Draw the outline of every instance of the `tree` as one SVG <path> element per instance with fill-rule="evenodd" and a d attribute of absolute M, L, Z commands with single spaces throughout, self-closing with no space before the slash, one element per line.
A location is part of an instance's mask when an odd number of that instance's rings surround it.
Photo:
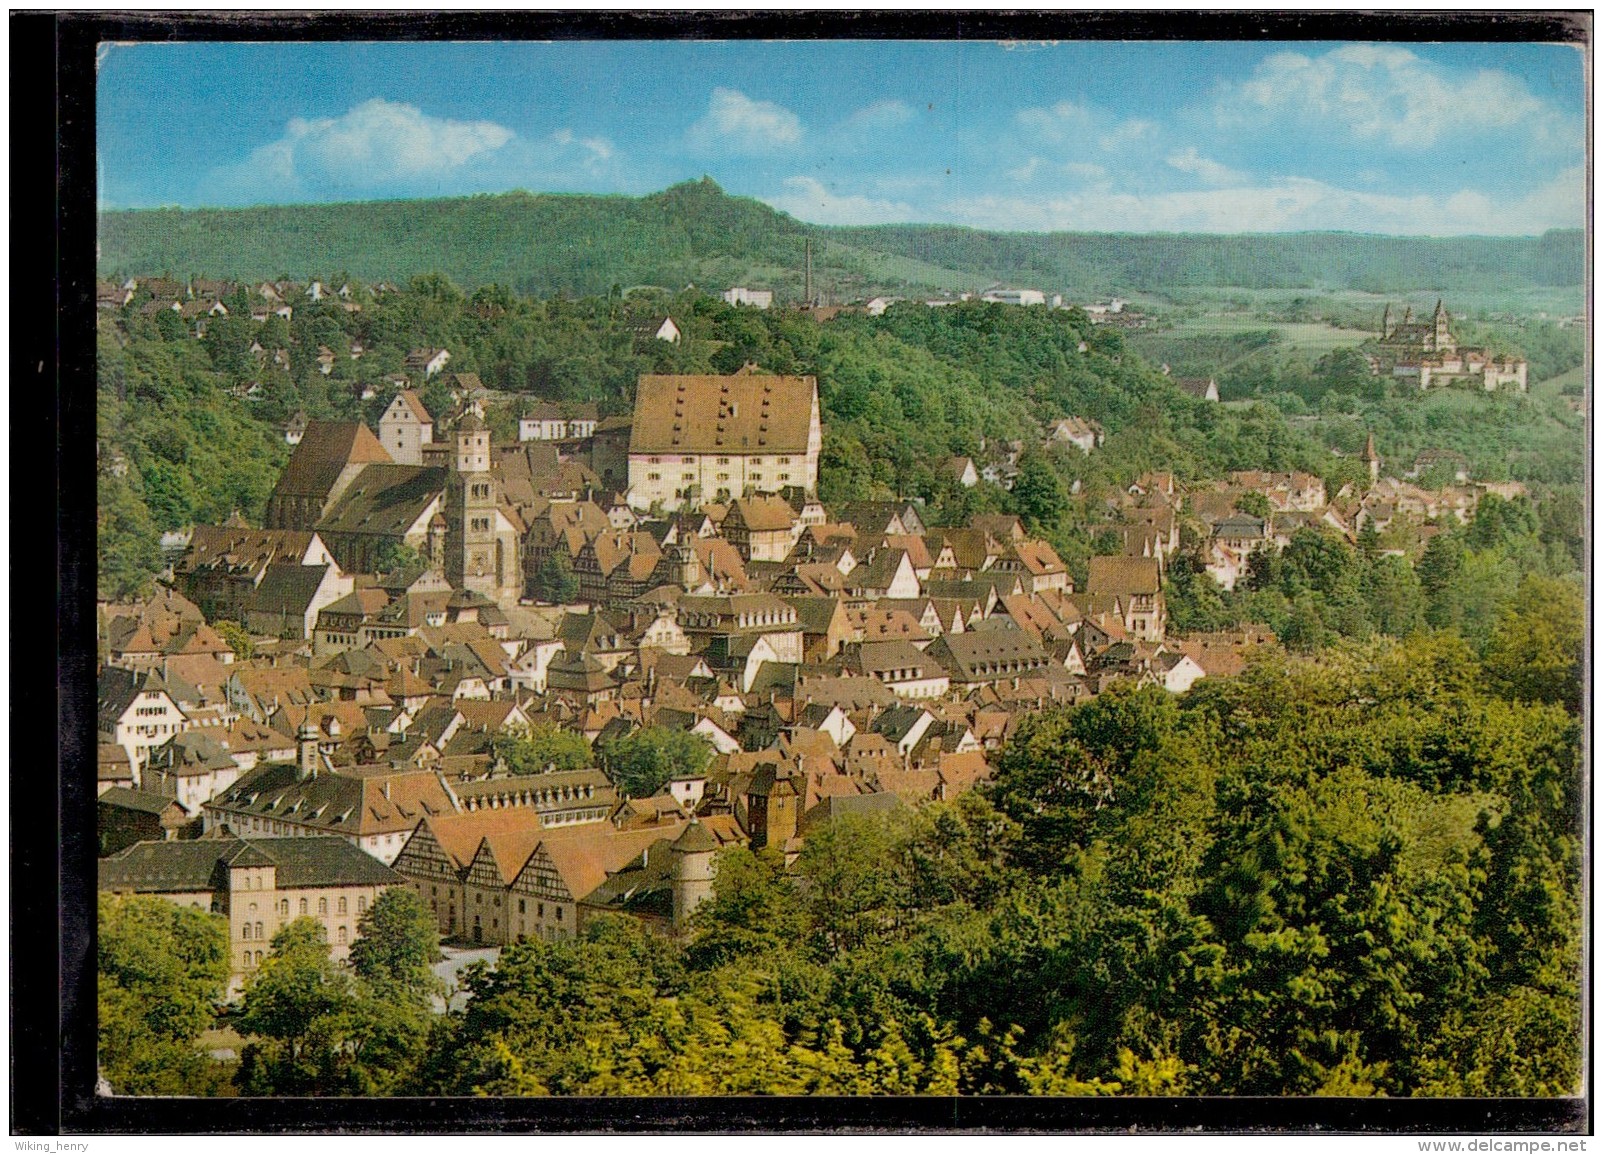
<path fill-rule="evenodd" d="M 248 661 L 254 654 L 254 642 L 249 632 L 236 622 L 225 619 L 212 623 L 212 627 L 234 652 L 237 661 Z"/>
<path fill-rule="evenodd" d="M 1495 688 L 1513 699 L 1561 705 L 1576 715 L 1581 711 L 1586 618 L 1583 591 L 1573 582 L 1530 574 L 1523 578 L 1511 603 L 1504 608 L 1493 630 L 1484 661 Z"/>
<path fill-rule="evenodd" d="M 323 925 L 308 916 L 291 921 L 274 936 L 268 956 L 246 983 L 237 1028 L 241 1034 L 258 1037 L 246 1046 L 237 1079 L 242 1090 L 251 1094 L 327 1094 L 334 1088 L 343 1021 L 349 1015 L 354 1001 L 349 975 L 333 962 Z"/>
<path fill-rule="evenodd" d="M 435 991 L 441 984 L 430 968 L 441 958 L 436 920 L 417 893 L 404 886 L 394 886 L 384 891 L 358 921 L 358 936 L 350 949 L 350 963 L 355 974 L 376 986 L 385 985 L 420 999 Z"/>
<path fill-rule="evenodd" d="M 229 980 L 227 921 L 211 913 L 148 896 L 118 897 L 102 893 L 99 898 L 97 943 L 99 1064 L 117 1094 L 214 1094 L 218 1079 L 216 1065 L 194 1044 L 201 1032 L 211 1027 Z"/>
<path fill-rule="evenodd" d="M 656 726 L 646 726 L 597 747 L 601 764 L 620 790 L 632 798 L 651 796 L 676 777 L 697 775 L 703 771 L 714 754 L 712 746 L 698 734 Z"/>
<path fill-rule="evenodd" d="M 1046 455 L 1038 449 L 1030 448 L 1020 455 L 1018 464 L 1019 472 L 1011 492 L 1018 513 L 1025 520 L 1027 528 L 1033 532 L 1058 526 L 1068 502 L 1068 493 Z"/>
<path fill-rule="evenodd" d="M 722 851 L 716 859 L 712 898 L 697 908 L 692 917 L 696 936 L 688 951 L 688 962 L 697 969 L 709 969 L 747 957 L 764 956 L 790 949 L 802 940 L 806 925 L 800 899 L 793 881 L 786 874 L 783 855 L 773 846 L 758 851 L 737 847 Z"/>
<path fill-rule="evenodd" d="M 516 730 L 499 734 L 492 739 L 491 752 L 496 759 L 503 762 L 510 773 L 524 775 L 580 770 L 593 765 L 593 752 L 582 734 L 548 725 L 538 725 L 525 730 Z"/>
<path fill-rule="evenodd" d="M 375 573 L 385 574 L 397 571 L 410 571 L 425 567 L 425 558 L 418 550 L 405 542 L 385 541 L 375 552 L 373 563 Z"/>
<path fill-rule="evenodd" d="M 1240 513 L 1259 518 L 1267 519 L 1271 516 L 1272 508 L 1266 495 L 1256 491 L 1248 491 L 1241 494 L 1234 502 L 1235 509 Z"/>
<path fill-rule="evenodd" d="M 376 979 L 353 974 L 332 959 L 323 926 L 312 918 L 299 918 L 275 935 L 270 954 L 246 985 L 237 1030 L 249 1036 L 235 1080 L 241 1092 L 253 1095 L 357 1095 L 396 1094 L 410 1085 L 429 1032 L 429 1011 L 418 990 L 397 998 L 396 968 L 406 981 L 406 955 L 419 949 L 420 941 L 396 951 L 369 947 L 366 964 Z"/>
<path fill-rule="evenodd" d="M 559 550 L 553 550 L 537 569 L 533 584 L 535 596 L 542 601 L 560 605 L 571 604 L 577 600 L 579 593 L 579 583 L 566 556 Z"/>

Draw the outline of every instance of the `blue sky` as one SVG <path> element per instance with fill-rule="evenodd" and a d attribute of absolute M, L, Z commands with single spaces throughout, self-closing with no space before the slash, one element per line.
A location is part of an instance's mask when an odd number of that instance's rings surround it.
<path fill-rule="evenodd" d="M 455 195 L 513 190 L 642 194 L 702 175 L 815 224 L 934 222 L 1013 230 L 1258 232 L 1324 229 L 1423 235 L 1526 234 L 1583 225 L 1585 144 L 1582 55 L 1570 46 L 1146 42 L 591 42 L 551 43 L 150 44 L 102 46 L 96 137 L 104 208 L 289 203 Z"/>

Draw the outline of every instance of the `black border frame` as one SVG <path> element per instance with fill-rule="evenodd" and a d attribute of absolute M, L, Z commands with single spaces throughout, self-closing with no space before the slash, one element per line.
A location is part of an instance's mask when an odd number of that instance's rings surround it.
<path fill-rule="evenodd" d="M 18 1134 L 396 1133 L 851 1132 L 1299 1133 L 1303 1134 L 1591 1132 L 1591 1070 L 1582 1098 L 1542 1100 L 1387 1100 L 1236 1098 L 1151 1099 L 883 1098 L 228 1100 L 95 1098 L 92 949 L 95 878 L 92 797 L 81 775 L 59 770 L 84 764 L 94 748 L 94 476 L 92 456 L 79 451 L 94 435 L 94 46 L 100 40 L 737 39 L 995 39 L 1513 41 L 1592 42 L 1590 10 L 1544 12 L 1165 12 L 1161 11 L 637 12 L 25 13 L 12 14 L 12 415 L 27 449 L 54 453 L 55 502 L 38 501 L 39 459 L 26 451 L 13 459 L 12 543 L 18 557 L 38 558 L 41 540 L 56 546 L 56 774 L 40 767 L 50 738 L 12 726 L 12 1132 Z M 52 623 L 42 615 L 13 613 L 12 671 L 28 670 Z M 14 683 L 12 721 L 40 719 L 50 712 L 42 678 Z M 54 224 L 51 293 L 29 291 L 37 283 L 46 220 Z M 53 101 L 54 119 L 41 106 L 42 88 Z M 1590 1007 L 1583 1043 L 1591 1054 Z M 12 606 L 31 607 L 19 589 Z"/>

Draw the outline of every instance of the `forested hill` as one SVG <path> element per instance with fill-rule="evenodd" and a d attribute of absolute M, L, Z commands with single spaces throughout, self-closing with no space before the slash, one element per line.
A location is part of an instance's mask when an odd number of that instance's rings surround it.
<path fill-rule="evenodd" d="M 752 199 L 731 197 L 705 177 L 643 198 L 516 193 L 466 198 L 205 210 L 140 210 L 103 213 L 100 232 L 102 276 L 153 275 L 304 279 L 338 272 L 366 281 L 399 280 L 436 271 L 469 288 L 493 282 L 530 296 L 604 294 L 614 286 L 657 285 L 677 289 L 690 282 L 714 290 L 741 283 L 773 288 L 783 300 L 802 297 L 806 239 L 813 239 L 814 287 L 842 298 L 874 292 L 978 289 L 995 280 L 1078 296 L 1183 286 L 1449 292 L 1483 285 L 1493 276 L 1501 288 L 1581 284 L 1585 249 L 1578 231 L 1551 232 L 1540 238 L 1400 238 L 1327 233 L 1250 236 L 996 233 L 929 224 L 840 229 L 809 225 Z"/>

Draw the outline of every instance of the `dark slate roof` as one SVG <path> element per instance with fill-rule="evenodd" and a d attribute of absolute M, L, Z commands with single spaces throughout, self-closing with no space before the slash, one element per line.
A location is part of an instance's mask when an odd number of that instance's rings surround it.
<path fill-rule="evenodd" d="M 98 800 L 100 804 L 158 816 L 177 803 L 175 798 L 160 794 L 120 787 L 113 787 L 100 794 Z"/>
<path fill-rule="evenodd" d="M 430 503 L 445 490 L 448 470 L 440 467 L 397 464 L 369 464 L 362 469 L 317 526 L 319 532 L 325 534 L 358 533 L 398 537 L 410 529 Z"/>
<path fill-rule="evenodd" d="M 717 841 L 698 820 L 693 819 L 682 834 L 673 843 L 671 849 L 684 853 L 700 853 L 717 850 L 719 846 Z"/>
<path fill-rule="evenodd" d="M 1030 635 L 1018 629 L 1002 629 L 941 635 L 925 652 L 940 663 L 956 681 L 965 682 L 1010 676 L 1040 668 L 1050 663 L 1050 658 Z"/>
<path fill-rule="evenodd" d="M 140 893 L 204 891 L 226 885 L 227 866 L 276 865 L 278 885 L 281 889 L 362 885 L 389 886 L 403 882 L 400 875 L 341 837 L 241 838 L 139 842 L 99 864 L 99 889 Z"/>
<path fill-rule="evenodd" d="M 252 596 L 248 608 L 249 612 L 289 615 L 303 618 L 330 567 L 326 565 L 304 566 L 291 561 L 275 561 L 269 565 L 261 582 Z"/>

